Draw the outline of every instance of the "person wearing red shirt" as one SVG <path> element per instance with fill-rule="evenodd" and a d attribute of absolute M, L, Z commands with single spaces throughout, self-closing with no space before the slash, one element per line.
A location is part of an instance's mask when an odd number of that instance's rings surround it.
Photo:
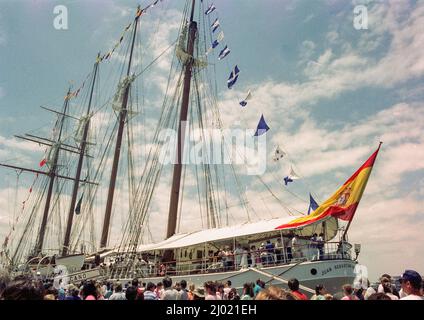
<path fill-rule="evenodd" d="M 288 286 L 291 291 L 292 294 L 299 300 L 308 300 L 308 297 L 304 294 L 299 291 L 299 282 L 297 279 L 293 278 L 288 281 Z"/>

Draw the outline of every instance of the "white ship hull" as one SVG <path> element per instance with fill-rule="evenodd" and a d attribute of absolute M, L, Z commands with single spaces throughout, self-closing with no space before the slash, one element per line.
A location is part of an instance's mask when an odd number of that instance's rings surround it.
<path fill-rule="evenodd" d="M 352 284 L 355 278 L 354 268 L 357 262 L 350 260 L 325 260 L 321 261 L 308 261 L 298 264 L 292 264 L 268 267 L 243 269 L 236 271 L 209 273 L 170 276 L 174 283 L 178 282 L 184 279 L 189 283 L 193 283 L 198 287 L 202 287 L 206 281 L 215 281 L 224 282 L 230 279 L 234 288 L 241 289 L 246 282 L 254 282 L 259 278 L 268 285 L 274 285 L 287 288 L 285 282 L 292 278 L 298 279 L 301 285 L 310 289 L 303 288 L 303 291 L 310 296 L 314 291 L 316 285 L 322 284 L 326 287 L 328 292 L 333 293 L 339 292 L 344 284 Z M 156 283 L 162 281 L 164 277 L 143 277 L 141 282 L 151 282 Z M 121 281 L 129 281 L 132 279 L 119 279 Z"/>

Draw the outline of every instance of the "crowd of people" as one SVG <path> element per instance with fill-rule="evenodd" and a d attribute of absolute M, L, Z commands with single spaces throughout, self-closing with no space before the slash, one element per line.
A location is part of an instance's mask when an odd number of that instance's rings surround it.
<path fill-rule="evenodd" d="M 131 283 L 90 281 L 83 282 L 78 286 L 71 284 L 57 288 L 50 282 L 45 283 L 21 276 L 11 280 L 4 276 L 0 280 L 0 300 L 308 300 L 307 296 L 299 290 L 300 284 L 297 279 L 290 279 L 287 284 L 288 290 L 272 285 L 267 286 L 265 282 L 259 279 L 254 283 L 245 283 L 241 292 L 232 286 L 232 282 L 228 280 L 224 283 L 211 281 L 205 282 L 203 286 L 197 287 L 193 284 L 189 284 L 184 280 L 174 283 L 168 275 L 159 283 L 141 283 L 138 279 L 134 279 Z M 373 287 L 369 285 L 365 288 L 360 286 L 356 287 L 349 284 L 344 285 L 341 292 L 334 294 L 329 294 L 324 285 L 316 285 L 315 293 L 310 300 L 424 300 L 423 281 L 419 273 L 412 270 L 406 270 L 400 278 L 401 288 L 399 292 L 388 274 L 382 275 L 378 287 Z"/>

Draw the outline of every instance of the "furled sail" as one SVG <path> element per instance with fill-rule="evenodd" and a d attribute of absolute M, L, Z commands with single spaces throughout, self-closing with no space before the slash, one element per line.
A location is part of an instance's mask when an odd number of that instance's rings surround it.
<path fill-rule="evenodd" d="M 189 60 L 189 59 L 193 59 L 193 65 L 198 68 L 204 68 L 208 66 L 208 65 L 207 61 L 200 59 L 196 59 L 187 53 L 185 47 L 186 49 L 187 37 L 187 32 L 188 30 L 187 25 L 186 23 L 181 31 L 181 32 L 176 48 L 176 55 L 182 64 L 186 64 Z"/>

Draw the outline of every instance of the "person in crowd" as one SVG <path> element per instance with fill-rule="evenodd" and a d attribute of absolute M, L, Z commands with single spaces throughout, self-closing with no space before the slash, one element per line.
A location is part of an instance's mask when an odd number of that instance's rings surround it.
<path fill-rule="evenodd" d="M 266 288 L 265 287 L 265 283 L 260 279 L 257 279 L 256 282 L 256 283 L 253 289 L 255 297 L 262 289 Z"/>
<path fill-rule="evenodd" d="M 355 294 L 354 296 L 354 291 L 353 287 L 349 284 L 345 284 L 342 288 L 343 288 L 343 292 L 344 296 L 340 299 L 343 300 L 359 300 L 357 296 Z"/>
<path fill-rule="evenodd" d="M 193 293 L 195 289 L 196 288 L 194 283 L 190 283 L 189 285 L 189 289 L 187 293 L 188 295 L 188 300 L 194 300 L 194 295 Z"/>
<path fill-rule="evenodd" d="M 292 294 L 299 300 L 308 300 L 308 297 L 304 294 L 299 291 L 299 285 L 300 287 L 299 281 L 295 278 L 293 278 L 288 281 L 288 286 Z"/>
<path fill-rule="evenodd" d="M 399 300 L 399 297 L 393 294 L 393 291 L 391 281 L 387 278 L 383 278 L 381 281 L 383 288 L 385 294 L 390 297 L 391 300 Z"/>
<path fill-rule="evenodd" d="M 104 296 L 105 299 L 109 299 L 110 297 L 113 293 L 113 284 L 109 282 L 107 282 L 106 287 L 106 292 Z"/>
<path fill-rule="evenodd" d="M 205 300 L 205 292 L 203 288 L 195 288 L 193 292 L 193 300 Z"/>
<path fill-rule="evenodd" d="M 178 293 L 177 296 L 177 300 L 178 298 L 179 293 L 181 290 L 181 286 L 180 282 L 176 282 L 174 286 L 174 288 L 177 292 Z"/>
<path fill-rule="evenodd" d="M 322 284 L 320 284 L 315 287 L 315 293 L 311 298 L 311 300 L 325 300 L 325 295 L 327 292 L 325 288 Z"/>
<path fill-rule="evenodd" d="M 422 300 L 424 299 L 422 295 L 421 294 L 421 286 L 423 281 L 421 275 L 417 272 L 413 270 L 405 270 L 400 279 L 403 293 L 407 295 L 399 300 Z"/>
<path fill-rule="evenodd" d="M 67 288 L 67 292 L 66 295 L 65 300 L 81 300 L 81 298 L 79 296 L 79 292 L 78 288 L 74 285 L 73 284 L 69 284 Z"/>
<path fill-rule="evenodd" d="M 161 297 L 164 292 L 163 284 L 162 282 L 158 282 L 156 286 L 155 293 L 157 296 L 158 300 L 162 298 Z"/>
<path fill-rule="evenodd" d="M 216 293 L 217 297 L 217 300 L 227 300 L 225 295 L 224 288 L 224 284 L 220 283 L 217 283 L 216 285 L 217 289 Z"/>
<path fill-rule="evenodd" d="M 216 288 L 217 290 L 216 285 L 214 282 L 210 281 L 204 283 L 205 293 L 205 300 L 219 300 L 217 299 Z"/>
<path fill-rule="evenodd" d="M 423 298 L 424 296 L 424 279 L 421 285 L 420 294 Z"/>
<path fill-rule="evenodd" d="M 96 282 L 95 287 L 96 285 L 97 299 L 98 300 L 105 300 L 103 291 L 102 286 L 103 285 L 99 282 Z"/>
<path fill-rule="evenodd" d="M 61 285 L 57 291 L 58 291 L 58 300 L 65 300 L 66 294 L 65 290 L 62 285 Z"/>
<path fill-rule="evenodd" d="M 138 279 L 134 278 L 132 282 L 132 286 L 137 289 L 136 290 L 137 294 L 135 300 L 144 300 L 144 294 L 146 287 L 146 283 L 143 282 L 140 287 Z"/>
<path fill-rule="evenodd" d="M 232 288 L 231 289 L 232 284 L 231 280 L 227 280 L 224 286 L 224 300 L 229 300 L 229 292 L 230 292 Z"/>
<path fill-rule="evenodd" d="M 53 284 L 49 283 L 48 283 L 45 289 L 44 301 L 45 300 L 58 300 L 58 290 L 55 288 L 54 288 Z"/>
<path fill-rule="evenodd" d="M 186 280 L 182 279 L 180 283 L 180 290 L 177 299 L 180 300 L 189 300 L 188 297 L 187 283 Z"/>
<path fill-rule="evenodd" d="M 255 296 L 253 289 L 253 283 L 245 283 L 243 286 L 243 292 L 241 297 L 240 300 L 253 300 L 253 299 Z"/>
<path fill-rule="evenodd" d="M 29 279 L 25 277 L 18 277 L 11 281 L 3 279 L 2 290 L 0 297 L 1 300 L 43 300 L 44 296 L 44 290 L 40 283 L 35 283 Z"/>
<path fill-rule="evenodd" d="M 391 279 L 392 280 L 390 275 L 388 274 L 383 274 L 380 278 L 379 280 L 380 282 L 377 289 L 377 293 L 384 293 L 383 283 L 383 279 L 388 279 L 391 283 Z"/>
<path fill-rule="evenodd" d="M 178 291 L 173 288 L 172 285 L 172 280 L 171 278 L 167 276 L 162 280 L 164 288 L 164 291 L 160 298 L 160 300 L 177 300 L 177 297 Z"/>
<path fill-rule="evenodd" d="M 125 293 L 126 300 L 128 300 L 132 301 L 136 300 L 137 296 L 137 287 L 133 286 L 129 286 L 126 290 Z"/>
<path fill-rule="evenodd" d="M 255 300 L 286 300 L 287 294 L 284 290 L 278 287 L 275 286 L 271 286 L 267 288 L 262 290 L 256 295 Z"/>
<path fill-rule="evenodd" d="M 393 283 L 392 281 L 392 277 L 388 274 L 383 274 L 380 278 L 380 283 L 377 289 L 377 292 L 380 293 L 384 293 L 384 285 L 382 280 L 384 279 L 388 279 L 390 283 L 391 287 L 391 292 L 396 296 L 399 298 L 401 298 L 400 297 L 399 293 L 396 287 Z"/>
<path fill-rule="evenodd" d="M 228 300 L 240 300 L 240 297 L 236 289 L 237 288 L 231 288 L 231 289 L 228 295 Z"/>
<path fill-rule="evenodd" d="M 114 293 L 110 296 L 109 300 L 127 300 L 124 291 L 123 293 L 123 288 L 121 282 L 120 284 L 119 282 L 115 284 L 114 289 Z"/>
<path fill-rule="evenodd" d="M 368 299 L 372 294 L 377 293 L 375 289 L 371 286 L 369 281 L 367 278 L 367 288 L 364 294 L 364 300 L 368 300 Z"/>
<path fill-rule="evenodd" d="M 365 294 L 364 290 L 361 285 L 362 284 L 358 283 L 354 285 L 354 295 L 360 300 L 364 300 L 364 294 Z"/>
<path fill-rule="evenodd" d="M 92 281 L 87 281 L 83 286 L 83 288 L 81 292 L 82 298 L 82 300 L 97 300 L 97 289 L 95 285 Z M 121 288 L 122 290 L 122 287 Z"/>
<path fill-rule="evenodd" d="M 156 288 L 156 286 L 154 283 L 150 282 L 148 282 L 146 288 L 145 292 L 144 293 L 144 300 L 158 300 L 158 297 L 155 292 Z"/>
<path fill-rule="evenodd" d="M 385 293 L 381 293 L 382 292 L 378 293 L 375 293 L 371 294 L 368 298 L 368 300 L 391 300 L 391 298 L 387 295 Z"/>
<path fill-rule="evenodd" d="M 8 275 L 6 274 L 0 273 L 0 299 L 1 299 L 3 291 L 4 291 L 7 286 L 7 285 L 10 281 L 10 279 Z"/>

